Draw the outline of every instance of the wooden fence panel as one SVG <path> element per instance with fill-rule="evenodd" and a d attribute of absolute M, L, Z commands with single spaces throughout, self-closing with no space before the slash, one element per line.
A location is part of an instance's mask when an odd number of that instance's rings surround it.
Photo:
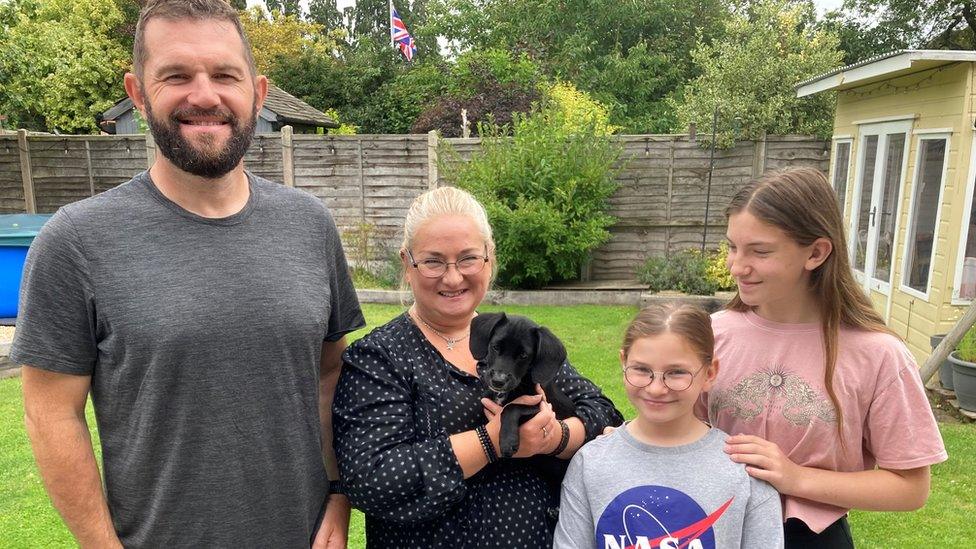
<path fill-rule="evenodd" d="M 295 156 L 296 186 L 320 198 L 330 209 L 343 236 L 344 245 L 349 256 L 356 259 L 365 253 L 372 259 L 387 259 L 393 249 L 399 246 L 403 221 L 407 210 L 413 199 L 428 188 L 427 135 L 361 136 L 302 136 L 295 136 Z"/>
<path fill-rule="evenodd" d="M 638 267 L 650 256 L 657 256 L 692 247 L 700 247 L 708 208 L 706 247 L 715 247 L 725 237 L 724 207 L 736 191 L 758 173 L 790 166 L 812 166 L 825 171 L 829 165 L 829 142 L 803 136 L 771 136 L 761 142 L 740 142 L 728 149 L 716 149 L 709 190 L 709 150 L 684 135 L 628 135 L 613 138 L 622 150 L 616 177 L 619 187 L 609 201 L 610 211 L 617 219 L 608 242 L 594 251 L 587 273 L 593 280 L 632 280 Z M 400 244 L 403 219 L 414 198 L 429 188 L 431 170 L 427 135 L 293 135 L 293 175 L 295 186 L 319 198 L 332 211 L 351 260 L 367 252 L 371 259 L 387 259 Z M 147 168 L 146 137 L 139 135 L 123 136 L 30 136 L 31 167 L 39 212 L 51 212 L 62 205 L 111 188 Z M 26 210 L 16 136 L 0 136 L 0 213 L 16 213 Z M 253 173 L 279 183 L 285 182 L 282 138 L 277 134 L 256 136 L 245 156 L 245 166 Z M 466 161 L 481 150 L 481 139 L 441 139 L 437 157 L 441 167 L 438 185 L 450 185 L 449 174 L 451 164 Z"/>
<path fill-rule="evenodd" d="M 26 204 L 24 198 L 23 185 L 17 139 L 17 135 L 5 135 L 0 137 L 0 214 L 17 213 L 22 213 L 26 211 Z"/>
<path fill-rule="evenodd" d="M 88 141 L 92 164 L 92 172 L 95 195 L 126 182 L 135 175 L 147 169 L 147 153 L 144 135 L 122 135 L 116 136 L 91 137 Z"/>
<path fill-rule="evenodd" d="M 825 172 L 829 169 L 830 142 L 816 139 L 806 136 L 771 136 L 767 138 L 765 171 L 804 166 L 813 167 Z"/>
<path fill-rule="evenodd" d="M 263 134 L 254 136 L 251 145 L 244 157 L 244 164 L 246 169 L 254 174 L 278 183 L 283 183 L 283 176 L 282 143 L 279 135 L 270 135 Z"/>
<path fill-rule="evenodd" d="M 33 179 L 37 213 L 52 213 L 62 206 L 91 196 L 88 165 L 84 139 L 64 137 L 43 137 L 30 137 L 30 162 Z"/>
<path fill-rule="evenodd" d="M 729 149 L 717 149 L 711 163 L 709 149 L 683 135 L 626 135 L 614 137 L 622 152 L 616 179 L 620 187 L 609 201 L 610 211 L 617 219 L 609 241 L 592 252 L 588 273 L 592 280 L 632 280 L 638 268 L 647 258 L 689 248 L 700 248 L 704 234 L 706 248 L 714 248 L 723 240 L 725 229 L 724 208 L 736 191 L 762 171 L 795 166 L 812 166 L 826 171 L 829 165 L 828 142 L 805 136 L 772 136 L 761 142 L 739 142 Z M 441 156 L 447 165 L 469 159 L 481 149 L 479 139 L 444 139 L 452 151 Z"/>

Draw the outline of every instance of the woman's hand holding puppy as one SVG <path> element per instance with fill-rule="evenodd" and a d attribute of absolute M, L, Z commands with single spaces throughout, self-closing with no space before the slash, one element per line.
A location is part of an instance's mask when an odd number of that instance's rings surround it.
<path fill-rule="evenodd" d="M 560 427 L 551 404 L 546 400 L 543 389 L 537 383 L 535 395 L 527 395 L 516 398 L 506 406 L 517 404 L 533 406 L 538 405 L 540 409 L 538 413 L 519 427 L 519 448 L 513 457 L 519 458 L 537 455 L 545 455 L 556 449 L 560 439 Z M 485 414 L 489 421 L 486 427 L 493 444 L 500 456 L 499 437 L 501 425 L 501 413 L 504 408 L 489 399 L 483 398 L 482 402 Z"/>

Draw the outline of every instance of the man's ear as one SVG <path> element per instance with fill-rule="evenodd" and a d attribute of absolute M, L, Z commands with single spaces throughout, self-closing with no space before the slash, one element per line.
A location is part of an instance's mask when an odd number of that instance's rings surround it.
<path fill-rule="evenodd" d="M 135 107 L 142 115 L 144 119 L 146 118 L 145 111 L 145 99 L 141 83 L 136 75 L 130 72 L 124 75 L 124 87 L 128 96 L 132 101 Z"/>
<path fill-rule="evenodd" d="M 267 77 L 263 75 L 258 75 L 255 80 L 255 91 L 256 95 L 255 100 L 255 105 L 256 111 L 255 116 L 260 113 L 267 96 L 269 83 Z"/>
<path fill-rule="evenodd" d="M 533 382 L 545 386 L 555 378 L 559 370 L 566 360 L 567 355 L 565 348 L 561 342 L 551 331 L 544 327 L 535 327 L 536 337 L 535 354 L 531 372 Z"/>
<path fill-rule="evenodd" d="M 810 254 L 804 265 L 805 269 L 809 271 L 813 271 L 822 265 L 827 259 L 833 251 L 833 246 L 831 241 L 826 238 L 822 237 L 815 240 L 810 246 Z"/>
<path fill-rule="evenodd" d="M 487 354 L 489 342 L 496 327 L 507 320 L 506 316 L 504 312 L 498 313 L 485 313 L 477 315 L 472 319 L 470 332 L 469 347 L 473 357 L 477 360 L 483 360 Z"/>

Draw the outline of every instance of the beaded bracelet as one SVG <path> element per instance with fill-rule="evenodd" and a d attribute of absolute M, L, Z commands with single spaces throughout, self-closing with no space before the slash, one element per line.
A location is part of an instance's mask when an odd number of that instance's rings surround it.
<path fill-rule="evenodd" d="M 476 428 L 477 435 L 489 464 L 498 460 L 498 456 L 491 441 L 486 428 L 483 424 Z"/>
<path fill-rule="evenodd" d="M 548 454 L 550 456 L 556 456 L 560 454 L 565 450 L 568 445 L 570 436 L 570 431 L 567 423 L 563 420 L 558 420 L 561 430 L 561 438 L 559 443 L 555 450 Z"/>

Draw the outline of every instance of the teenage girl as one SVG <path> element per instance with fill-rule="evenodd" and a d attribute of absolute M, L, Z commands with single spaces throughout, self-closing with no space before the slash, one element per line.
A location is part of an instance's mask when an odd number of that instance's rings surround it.
<path fill-rule="evenodd" d="M 854 547 L 846 516 L 849 509 L 904 511 L 922 508 L 929 493 L 930 465 L 948 459 L 913 358 L 902 341 L 888 329 L 852 275 L 840 211 L 835 196 L 824 175 L 813 169 L 796 169 L 767 175 L 740 189 L 727 208 L 729 253 L 727 263 L 739 290 L 726 310 L 713 315 L 717 355 L 723 370 L 705 396 L 711 424 L 731 434 L 725 450 L 735 462 L 746 464 L 749 474 L 772 484 L 783 496 L 786 547 Z"/>
<path fill-rule="evenodd" d="M 713 384 L 719 365 L 713 356 L 712 320 L 706 312 L 686 306 L 652 306 L 640 312 L 627 329 L 619 356 L 627 397 L 637 410 L 637 417 L 620 428 L 583 446 L 573 458 L 564 480 L 554 548 L 595 547 L 599 549 L 650 548 L 782 548 L 783 539 L 780 497 L 769 484 L 749 477 L 743 466 L 732 462 L 723 451 L 727 435 L 697 419 L 693 410 L 702 393 Z"/>

